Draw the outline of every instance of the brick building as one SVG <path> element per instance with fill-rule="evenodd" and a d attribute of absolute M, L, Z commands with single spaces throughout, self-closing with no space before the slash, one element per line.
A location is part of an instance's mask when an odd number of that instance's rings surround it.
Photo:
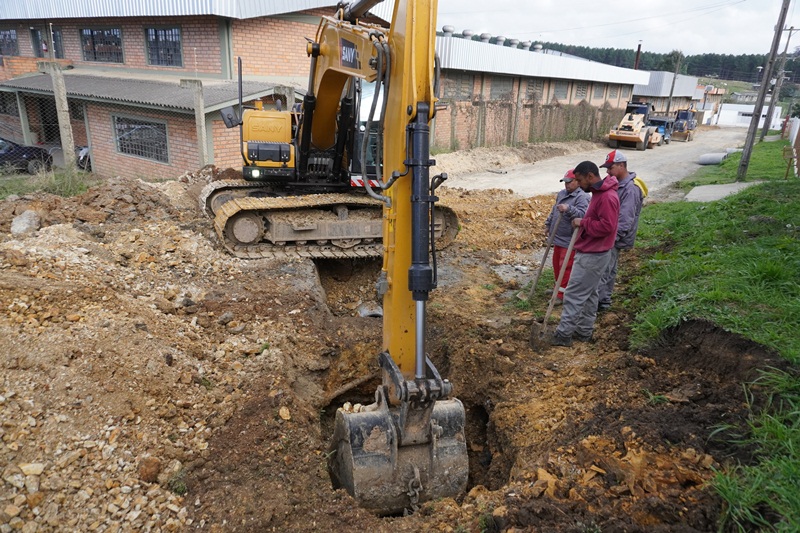
<path fill-rule="evenodd" d="M 446 26 L 436 40 L 436 49 L 441 59 L 442 77 L 441 97 L 434 125 L 433 143 L 435 148 L 444 150 L 530 142 L 602 138 L 619 119 L 621 110 L 632 97 L 634 84 L 648 84 L 649 72 L 616 67 L 542 49 L 527 42 L 482 34 L 477 36 L 467 29 L 456 35 L 452 27 Z"/>
<path fill-rule="evenodd" d="M 90 146 L 94 170 L 99 174 L 167 178 L 210 162 L 222 168 L 241 165 L 237 131 L 224 128 L 219 110 L 238 102 L 236 57 L 243 59 L 244 101 L 298 100 L 308 81 L 309 60 L 306 54 L 306 38 L 314 38 L 321 14 L 332 14 L 336 4 L 330 0 L 124 1 L 117 2 L 33 0 L 0 3 L 0 136 L 30 144 L 59 145 L 60 137 L 50 76 L 39 71 L 41 61 L 57 61 L 63 69 L 75 144 Z M 549 53 L 502 37 L 480 39 L 466 30 L 457 36 L 448 27 L 435 41 L 442 65 L 441 96 L 433 128 L 432 143 L 436 149 L 453 149 L 537 141 L 601 138 L 618 118 L 635 84 L 648 84 L 649 73 Z M 394 2 L 388 0 L 371 11 L 378 20 L 390 20 Z"/>
<path fill-rule="evenodd" d="M 242 57 L 244 75 L 243 100 L 270 103 L 279 97 L 294 102 L 302 96 L 294 92 L 307 80 L 309 61 L 305 51 L 306 37 L 314 37 L 321 12 L 332 12 L 330 1 L 296 0 L 289 9 L 283 1 L 246 2 L 146 2 L 124 1 L 101 5 L 90 0 L 69 2 L 45 1 L 0 4 L 0 136 L 22 143 L 60 147 L 60 133 L 50 76 L 41 72 L 41 61 L 57 61 L 62 67 L 75 145 L 90 145 L 94 172 L 99 174 L 157 178 L 174 177 L 209 162 L 221 167 L 242 165 L 237 130 L 224 127 L 219 110 L 238 103 L 237 67 L 233 58 Z"/>

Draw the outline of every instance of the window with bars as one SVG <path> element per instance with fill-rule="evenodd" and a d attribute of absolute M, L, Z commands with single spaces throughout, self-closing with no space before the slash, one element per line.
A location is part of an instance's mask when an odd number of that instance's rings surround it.
<path fill-rule="evenodd" d="M 578 100 L 583 100 L 587 98 L 588 90 L 588 84 L 585 82 L 578 82 L 576 88 L 575 95 Z"/>
<path fill-rule="evenodd" d="M 526 100 L 542 100 L 543 96 L 544 86 L 544 79 L 529 79 L 527 83 L 526 92 Z"/>
<path fill-rule="evenodd" d="M 49 42 L 47 36 L 47 31 L 37 28 L 31 28 L 31 37 L 33 50 L 36 57 L 49 57 Z M 52 37 L 54 57 L 63 59 L 65 57 L 64 53 L 62 33 L 61 28 L 52 28 Z"/>
<path fill-rule="evenodd" d="M 165 163 L 169 162 L 167 143 L 167 124 L 121 116 L 113 116 L 114 135 L 118 152 L 124 154 L 145 158 Z"/>
<path fill-rule="evenodd" d="M 123 63 L 122 30 L 118 28 L 109 28 L 107 29 L 81 29 L 81 41 L 83 52 L 83 57 L 85 61 L 90 61 L 116 63 Z"/>
<path fill-rule="evenodd" d="M 19 49 L 16 30 L 12 29 L 0 29 L 0 55 L 7 56 L 19 56 Z"/>
<path fill-rule="evenodd" d="M 618 96 L 618 86 L 614 85 L 610 85 L 612 86 L 609 86 L 609 98 L 617 98 Z"/>
<path fill-rule="evenodd" d="M 19 116 L 16 98 L 13 93 L 4 92 L 0 92 L 0 114 L 14 116 Z"/>
<path fill-rule="evenodd" d="M 605 89 L 605 85 L 603 84 L 598 83 L 594 85 L 593 97 L 596 99 L 601 99 L 604 97 Z"/>
<path fill-rule="evenodd" d="M 493 76 L 491 81 L 490 96 L 490 100 L 510 99 L 513 91 L 513 80 L 511 77 L 499 76 Z"/>
<path fill-rule="evenodd" d="M 569 93 L 569 82 L 562 80 L 556 80 L 554 87 L 554 97 L 559 100 L 567 100 Z"/>
<path fill-rule="evenodd" d="M 180 28 L 175 27 L 168 28 L 145 28 L 145 38 L 147 50 L 148 65 L 182 67 L 181 36 Z"/>
<path fill-rule="evenodd" d="M 447 72 L 442 81 L 442 90 L 443 99 L 447 99 L 455 101 L 466 101 L 471 99 L 474 85 L 474 75 L 466 72 Z"/>

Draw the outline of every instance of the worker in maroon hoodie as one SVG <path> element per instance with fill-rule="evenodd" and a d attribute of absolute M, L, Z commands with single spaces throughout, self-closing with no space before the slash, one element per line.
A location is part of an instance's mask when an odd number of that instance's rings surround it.
<path fill-rule="evenodd" d="M 600 179 L 598 166 L 590 161 L 583 161 L 573 171 L 580 188 L 592 195 L 585 217 L 572 219 L 572 228 L 579 228 L 580 233 L 574 245 L 576 251 L 572 274 L 565 293 L 560 322 L 550 341 L 554 346 L 572 346 L 573 339 L 583 342 L 591 341 L 597 313 L 598 299 L 598 286 L 611 260 L 611 251 L 615 243 L 619 216 L 620 204 L 617 192 L 618 186 L 617 178 L 610 175 Z"/>

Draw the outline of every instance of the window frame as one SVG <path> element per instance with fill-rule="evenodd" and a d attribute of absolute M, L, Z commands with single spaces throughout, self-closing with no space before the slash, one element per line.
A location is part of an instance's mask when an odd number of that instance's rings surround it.
<path fill-rule="evenodd" d="M 527 83 L 526 90 L 526 96 L 528 100 L 533 100 L 540 101 L 544 99 L 545 80 L 542 78 L 529 78 Z"/>
<path fill-rule="evenodd" d="M 589 83 L 586 81 L 578 81 L 575 85 L 575 98 L 579 101 L 588 100 L 589 88 Z"/>
<path fill-rule="evenodd" d="M 35 56 L 39 58 L 44 58 L 49 57 L 49 51 L 45 53 L 41 45 L 47 33 L 47 28 L 43 29 L 39 27 L 31 27 L 30 31 L 32 47 Z M 52 30 L 53 52 L 56 59 L 64 59 L 63 37 L 62 28 L 53 25 Z M 49 42 L 45 43 L 49 46 Z"/>
<path fill-rule="evenodd" d="M 83 61 L 110 64 L 125 64 L 123 33 L 122 27 L 115 27 L 105 26 L 103 27 L 85 27 L 78 30 L 79 39 Z M 118 32 L 119 48 L 119 52 L 109 52 L 119 56 L 119 61 L 107 59 L 98 59 L 97 45 L 95 38 L 96 32 Z M 85 32 L 91 32 L 91 36 L 92 54 L 92 58 L 87 57 L 86 38 Z"/>
<path fill-rule="evenodd" d="M 593 90 L 593 99 L 604 99 L 606 90 L 606 84 L 597 82 L 599 83 L 595 83 Z"/>
<path fill-rule="evenodd" d="M 555 79 L 553 85 L 553 96 L 556 100 L 565 102 L 569 100 L 570 92 L 570 84 L 568 80 Z"/>
<path fill-rule="evenodd" d="M 19 36 L 17 30 L 14 28 L 0 28 L 0 56 L 20 56 L 19 45 Z M 13 48 L 8 54 L 7 49 L 8 43 L 12 43 Z M 8 34 L 8 39 L 7 37 L 3 34 Z"/>
<path fill-rule="evenodd" d="M 160 67 L 185 68 L 183 49 L 183 34 L 180 25 L 168 25 L 166 26 L 146 26 L 143 28 L 145 45 L 145 53 L 147 65 Z M 150 38 L 150 32 L 154 32 L 156 39 L 155 45 L 158 44 L 158 36 L 160 32 L 177 32 L 178 39 L 177 44 L 178 64 L 154 63 L 151 45 L 155 43 Z M 156 56 L 163 48 L 156 48 Z M 169 54 L 169 48 L 164 51 Z"/>
<path fill-rule="evenodd" d="M 494 101 L 503 100 L 508 100 L 513 96 L 514 84 L 514 78 L 511 76 L 495 74 L 491 78 L 490 92 L 489 99 Z"/>
<path fill-rule="evenodd" d="M 112 134 L 114 141 L 116 153 L 125 156 L 137 158 L 156 163 L 165 164 L 169 165 L 171 161 L 169 146 L 169 125 L 167 121 L 153 118 L 122 114 L 111 114 L 111 120 Z M 139 150 L 124 151 L 120 139 L 125 132 L 119 134 L 118 125 L 118 121 L 129 121 L 129 127 L 133 128 L 155 126 L 163 126 L 163 139 L 159 139 L 155 145 L 151 146 L 146 146 L 141 142 L 131 141 L 132 147 Z M 163 160 L 153 156 L 146 155 L 147 151 L 153 152 L 156 156 L 160 152 L 159 147 L 163 147 Z"/>
<path fill-rule="evenodd" d="M 442 99 L 454 101 L 468 101 L 472 99 L 475 75 L 467 71 L 449 71 L 443 75 L 442 84 Z"/>

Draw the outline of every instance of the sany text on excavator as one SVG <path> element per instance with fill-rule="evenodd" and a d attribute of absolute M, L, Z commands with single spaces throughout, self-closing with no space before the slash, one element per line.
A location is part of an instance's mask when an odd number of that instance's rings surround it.
<path fill-rule="evenodd" d="M 374 160 L 382 148 L 383 123 L 377 118 L 379 98 L 376 91 L 368 117 L 363 116 L 361 101 L 361 83 L 375 83 L 381 71 L 404 68 L 403 63 L 392 65 L 391 53 L 384 52 L 386 64 L 376 64 L 381 58 L 374 51 L 371 33 L 386 31 L 378 25 L 357 24 L 340 17 L 339 21 L 320 26 L 316 40 L 307 44 L 311 62 L 308 91 L 301 105 L 287 104 L 286 109 L 265 109 L 260 101 L 247 108 L 242 105 L 241 88 L 242 65 L 239 61 L 240 103 L 238 111 L 231 107 L 220 111 L 227 127 L 239 127 L 243 161 L 242 180 L 220 180 L 205 187 L 200 197 L 201 208 L 213 219 L 218 238 L 229 252 L 240 258 L 286 257 L 329 258 L 382 257 L 381 195 L 373 194 L 383 180 L 383 167 Z M 438 245 L 441 249 L 451 243 L 458 231 L 458 219 L 453 211 L 440 205 L 436 207 L 434 229 Z M 380 114 L 385 113 L 389 91 L 384 89 Z"/>
<path fill-rule="evenodd" d="M 338 76 L 338 63 L 348 60 L 344 52 L 352 45 L 358 51 L 357 61 L 369 65 L 376 79 L 376 96 L 380 90 L 384 98 L 378 130 L 384 132 L 378 141 L 385 176 L 379 182 L 375 193 L 383 204 L 383 265 L 378 287 L 383 296 L 383 350 L 378 357 L 383 379 L 375 394 L 375 402 L 359 412 L 337 410 L 328 466 L 334 486 L 345 488 L 362 506 L 379 514 L 399 513 L 433 499 L 457 496 L 465 491 L 468 477 L 468 461 L 464 431 L 465 413 L 462 403 L 452 396 L 452 384 L 441 377 L 426 352 L 426 304 L 430 291 L 436 287 L 436 256 L 433 242 L 435 189 L 447 176 L 430 176 L 431 161 L 429 148 L 430 124 L 434 113 L 436 0 L 396 0 L 390 29 L 361 25 L 358 18 L 381 0 L 363 0 L 339 10 L 336 17 L 323 17 L 315 42 L 310 45 L 312 58 L 332 65 L 325 72 Z"/>

